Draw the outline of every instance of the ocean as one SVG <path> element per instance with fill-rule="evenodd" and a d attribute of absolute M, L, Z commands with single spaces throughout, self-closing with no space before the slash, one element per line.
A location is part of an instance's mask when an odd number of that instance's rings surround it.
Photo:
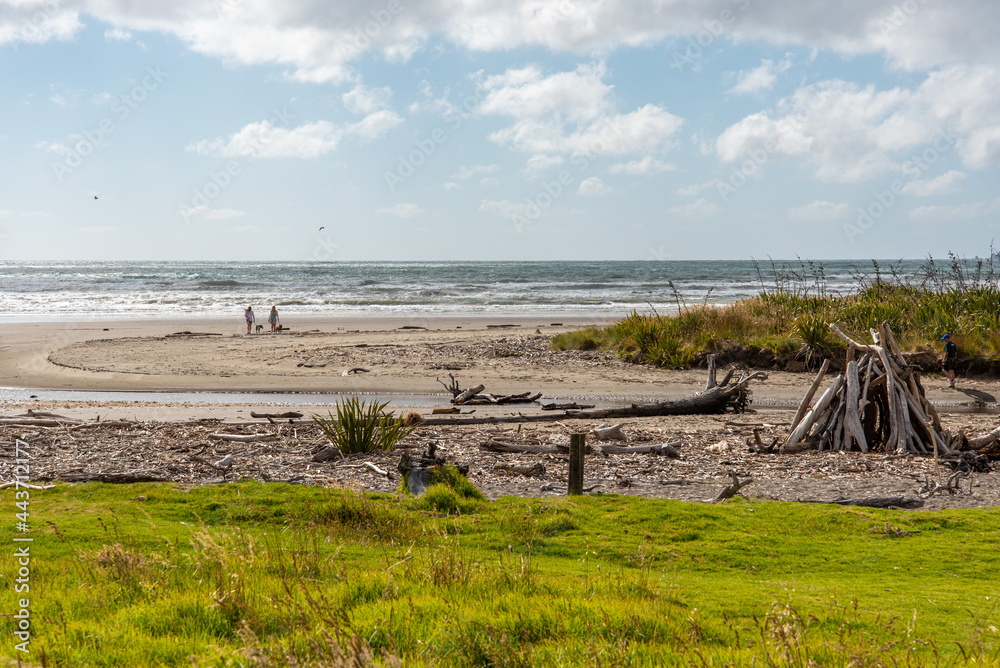
<path fill-rule="evenodd" d="M 239 317 L 248 304 L 263 316 L 273 303 L 283 316 L 373 316 L 514 315 L 619 317 L 635 309 L 671 313 L 681 304 L 726 304 L 781 285 L 818 292 L 846 294 L 857 288 L 859 275 L 873 276 L 873 262 L 840 260 L 811 264 L 797 260 L 788 262 L 716 261 L 447 262 L 161 262 L 125 261 L 60 262 L 0 261 L 0 317 L 7 321 L 189 317 Z M 880 262 L 883 272 L 891 265 L 903 277 L 919 275 L 923 261 Z"/>

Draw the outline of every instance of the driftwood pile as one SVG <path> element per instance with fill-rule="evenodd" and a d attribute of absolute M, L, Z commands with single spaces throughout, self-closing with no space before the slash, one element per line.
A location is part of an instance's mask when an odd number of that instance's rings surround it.
<path fill-rule="evenodd" d="M 925 395 L 918 372 L 906 362 L 887 323 L 882 323 L 877 331 L 872 330 L 873 343 L 866 345 L 851 339 L 832 323 L 830 329 L 848 345 L 846 371 L 836 376 L 814 405 L 810 404 L 825 375 L 830 360 L 825 360 L 815 380 L 800 404 L 780 451 L 785 453 L 809 450 L 830 450 L 949 456 L 962 440 L 961 436 L 953 437 L 943 429 L 937 411 Z"/>

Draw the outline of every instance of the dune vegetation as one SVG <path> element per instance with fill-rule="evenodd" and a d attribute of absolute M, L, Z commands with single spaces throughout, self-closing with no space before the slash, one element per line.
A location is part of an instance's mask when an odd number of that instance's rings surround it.
<path fill-rule="evenodd" d="M 797 362 L 811 369 L 821 357 L 842 358 L 843 344 L 827 326 L 832 322 L 858 341 L 870 341 L 869 330 L 887 321 L 904 352 L 926 353 L 929 360 L 940 353 L 939 338 L 949 332 L 972 370 L 994 370 L 1000 348 L 1000 274 L 990 260 L 971 265 L 953 256 L 948 267 L 941 267 L 929 259 L 921 276 L 904 278 L 894 271 L 884 272 L 875 261 L 873 273 L 857 276 L 857 289 L 848 294 L 831 294 L 826 288 L 821 265 L 811 265 L 798 271 L 773 267 L 771 283 L 766 282 L 760 269 L 762 289 L 757 296 L 724 306 L 688 305 L 676 294 L 676 313 L 669 315 L 635 311 L 612 326 L 564 333 L 552 338 L 554 349 L 613 350 L 627 360 L 667 368 L 689 368 L 707 353 L 731 352 L 735 357 L 767 350 L 779 367 Z"/>

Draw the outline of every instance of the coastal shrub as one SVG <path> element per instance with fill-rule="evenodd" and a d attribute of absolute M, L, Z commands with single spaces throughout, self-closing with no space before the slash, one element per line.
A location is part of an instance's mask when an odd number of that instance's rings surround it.
<path fill-rule="evenodd" d="M 375 401 L 368 403 L 356 397 L 352 397 L 336 404 L 336 419 L 330 411 L 327 418 L 315 414 L 311 417 L 319 426 L 331 443 L 345 453 L 365 453 L 375 451 L 388 451 L 394 449 L 399 442 L 414 430 L 415 426 L 405 426 L 400 419 L 384 412 L 389 402 L 379 403 Z"/>
<path fill-rule="evenodd" d="M 615 343 L 611 331 L 607 328 L 589 327 L 581 330 L 557 334 L 552 338 L 551 347 L 555 350 L 576 350 L 587 351 L 608 349 Z"/>
<path fill-rule="evenodd" d="M 886 270 L 873 260 L 874 275 L 858 275 L 856 289 L 842 295 L 826 290 L 824 269 L 811 263 L 798 271 L 772 265 L 773 287 L 766 287 L 761 271 L 761 290 L 757 295 L 725 306 L 689 305 L 675 294 L 677 309 L 674 315 L 634 311 L 609 328 L 562 333 L 553 343 L 554 349 L 588 349 L 600 341 L 626 361 L 677 369 L 688 368 L 706 353 L 735 349 L 772 351 L 779 365 L 803 359 L 810 368 L 819 357 L 839 357 L 845 346 L 828 330 L 831 322 L 862 343 L 872 340 L 868 331 L 887 321 L 903 351 L 939 354 L 938 340 L 947 331 L 959 347 L 960 358 L 996 359 L 1000 350 L 1000 270 L 987 260 L 972 264 L 949 255 L 949 265 L 942 267 L 930 257 L 919 276 L 904 278 L 892 267 Z"/>

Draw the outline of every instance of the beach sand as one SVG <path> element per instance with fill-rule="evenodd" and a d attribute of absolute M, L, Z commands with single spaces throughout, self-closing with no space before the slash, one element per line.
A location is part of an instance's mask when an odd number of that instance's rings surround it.
<path fill-rule="evenodd" d="M 550 335 L 588 325 L 609 324 L 592 318 L 436 318 L 288 319 L 290 332 L 246 336 L 241 318 L 227 319 L 7 323 L 0 325 L 0 385 L 35 390 L 162 392 L 358 393 L 392 399 L 391 409 L 429 414 L 434 405 L 446 406 L 451 398 L 438 381 L 454 376 L 463 388 L 481 383 L 494 395 L 541 391 L 543 401 L 591 401 L 604 405 L 687 397 L 704 388 L 705 370 L 669 371 L 625 363 L 607 352 L 549 351 Z M 331 407 L 310 394 L 290 394 L 273 408 L 257 402 L 146 401 L 68 400 L 2 402 L 5 416 L 31 408 L 85 420 L 131 420 L 142 424 L 112 433 L 99 429 L 66 438 L 56 430 L 21 430 L 45 452 L 34 469 L 53 478 L 66 471 L 65 448 L 74 448 L 83 471 L 140 470 L 177 472 L 178 481 L 202 482 L 219 476 L 184 457 L 197 444 L 206 459 L 235 453 L 247 459 L 231 475 L 271 480 L 288 479 L 367 490 L 392 491 L 397 483 L 339 462 L 317 465 L 309 458 L 323 438 L 308 419 L 283 427 L 250 418 L 250 411 L 293 411 L 324 413 Z M 769 379 L 752 385 L 755 414 L 623 420 L 630 443 L 680 442 L 683 460 L 632 456 L 594 461 L 588 475 L 599 478 L 604 491 L 703 500 L 733 470 L 762 479 L 747 494 L 786 500 L 856 494 L 863 489 L 915 493 L 924 475 L 936 475 L 936 464 L 921 457 L 886 463 L 877 454 L 766 456 L 747 453 L 746 443 L 757 423 L 766 442 L 780 436 L 813 375 L 769 371 Z M 483 453 L 478 444 L 496 436 L 512 442 L 562 442 L 571 431 L 587 431 L 598 424 L 570 420 L 534 426 L 421 428 L 409 440 L 414 448 L 436 438 L 454 458 L 472 463 L 471 478 L 493 497 L 505 494 L 544 495 L 541 486 L 564 481 L 563 456 L 548 456 L 548 480 L 498 475 L 492 468 L 503 461 L 527 462 L 531 457 Z M 972 406 L 972 398 L 946 388 L 946 380 L 934 375 L 923 380 L 930 399 L 941 408 L 946 427 L 982 433 L 998 423 L 994 414 L 949 411 L 947 406 Z M 286 448 L 262 450 L 260 445 L 232 445 L 207 440 L 206 434 L 222 422 L 245 434 L 280 429 Z M 934 496 L 927 507 L 954 507 L 998 504 L 1000 491 L 989 474 L 981 474 L 972 494 Z M 538 406 L 475 407 L 478 416 L 540 412 Z M 958 386 L 998 394 L 997 381 L 960 379 Z M 271 456 L 289 468 L 280 474 L 260 464 Z M 393 454 L 382 454 L 370 459 L 391 470 L 395 467 Z M 686 479 L 692 484 L 663 484 L 669 479 Z M 354 367 L 368 370 L 343 376 Z M 726 447 L 705 450 L 724 441 Z"/>

